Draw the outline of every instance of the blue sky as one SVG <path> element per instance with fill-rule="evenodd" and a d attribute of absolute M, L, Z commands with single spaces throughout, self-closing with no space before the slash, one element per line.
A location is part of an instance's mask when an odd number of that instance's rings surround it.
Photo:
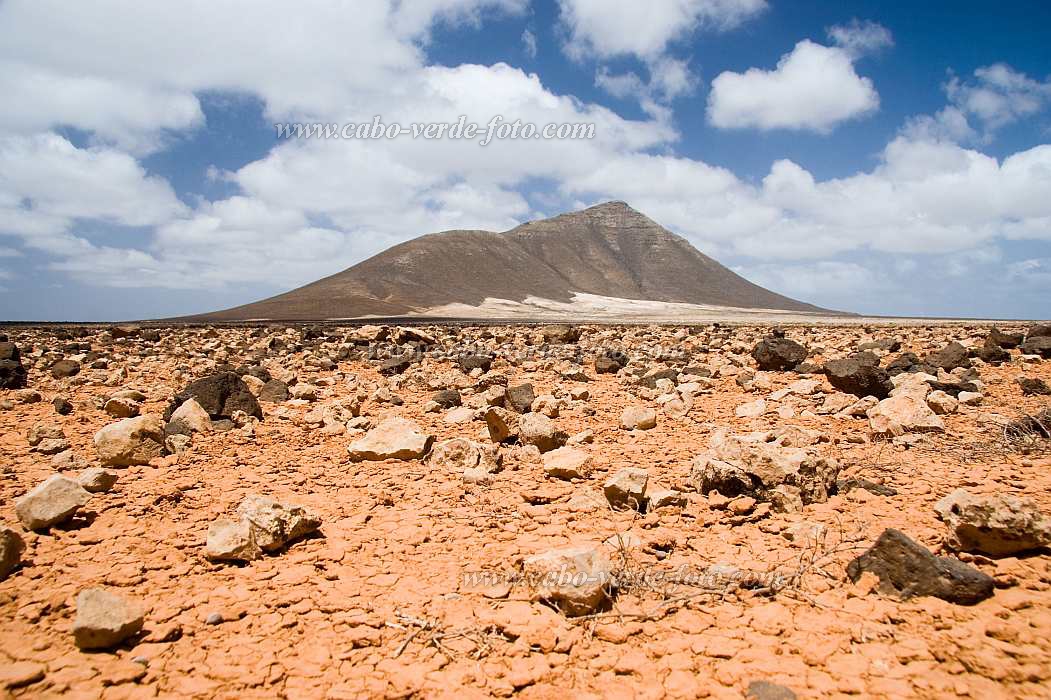
<path fill-rule="evenodd" d="M 668 0 L 643 3 L 602 0 L 366 0 L 351 2 L 255 3 L 249 15 L 237 3 L 201 0 L 174 6 L 104 0 L 73 5 L 45 0 L 0 2 L 0 260 L 0 319 L 103 320 L 161 317 L 205 311 L 255 300 L 338 271 L 401 240 L 448 228 L 507 229 L 515 223 L 620 198 L 759 284 L 823 306 L 877 314 L 1047 318 L 1051 311 L 1051 5 L 1045 2 L 836 3 L 766 0 Z M 461 114 L 483 125 L 495 114 L 532 123 L 594 122 L 597 138 L 587 142 L 421 141 L 276 140 L 274 122 L 451 121 Z"/>

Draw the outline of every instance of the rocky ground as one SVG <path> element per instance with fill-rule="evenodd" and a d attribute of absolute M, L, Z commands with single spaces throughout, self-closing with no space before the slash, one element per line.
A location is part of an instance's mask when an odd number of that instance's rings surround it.
<path fill-rule="evenodd" d="M 9 328 L 0 345 L 0 684 L 13 697 L 68 694 L 79 697 L 565 697 L 568 690 L 581 697 L 1048 697 L 1051 693 L 1051 509 L 1051 328 L 967 326 L 720 327 L 649 326 Z"/>

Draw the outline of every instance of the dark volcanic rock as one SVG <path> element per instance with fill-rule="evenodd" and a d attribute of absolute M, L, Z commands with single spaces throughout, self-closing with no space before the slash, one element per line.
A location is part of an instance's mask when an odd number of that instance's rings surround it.
<path fill-rule="evenodd" d="M 970 382 L 946 382 L 934 381 L 928 383 L 932 391 L 940 390 L 956 398 L 962 392 L 979 392 L 978 386 Z"/>
<path fill-rule="evenodd" d="M 805 347 L 794 341 L 784 338 L 769 337 L 759 342 L 754 348 L 751 354 L 761 370 L 786 371 L 794 368 L 806 359 L 808 352 Z"/>
<path fill-rule="evenodd" d="M 74 376 L 80 372 L 81 368 L 80 363 L 74 360 L 66 359 L 55 362 L 50 368 L 51 376 L 57 379 Z"/>
<path fill-rule="evenodd" d="M 251 416 L 262 419 L 262 412 L 258 402 L 238 375 L 233 372 L 221 372 L 194 381 L 175 397 L 164 414 L 165 421 L 170 420 L 172 413 L 189 398 L 195 399 L 213 420 L 223 418 L 230 418 L 234 411 L 240 410 Z"/>
<path fill-rule="evenodd" d="M 392 357 L 381 362 L 378 368 L 378 372 L 382 375 L 391 375 L 400 374 L 406 371 L 412 364 L 412 353 L 405 353 L 399 356 Z"/>
<path fill-rule="evenodd" d="M 606 349 L 595 358 L 594 365 L 596 373 L 600 374 L 617 372 L 628 364 L 629 358 L 627 354 L 619 350 Z"/>
<path fill-rule="evenodd" d="M 454 389 L 447 389 L 435 392 L 431 397 L 433 401 L 443 408 L 450 408 L 462 405 L 462 399 L 460 393 Z"/>
<path fill-rule="evenodd" d="M 19 349 L 14 343 L 5 341 L 0 343 L 0 389 L 18 389 L 25 388 L 28 374 L 21 362 Z"/>
<path fill-rule="evenodd" d="M 832 385 L 841 391 L 853 394 L 859 397 L 872 396 L 881 399 L 886 398 L 893 389 L 888 372 L 877 365 L 863 364 L 853 357 L 828 361 L 824 367 L 825 374 Z"/>
<path fill-rule="evenodd" d="M 993 595 L 994 579 L 980 571 L 956 559 L 936 556 L 898 530 L 887 528 L 869 550 L 849 563 L 847 572 L 852 581 L 857 581 L 863 572 L 870 571 L 879 577 L 878 591 L 905 599 L 917 596 L 934 596 L 953 603 L 969 605 L 979 602 Z"/>
<path fill-rule="evenodd" d="M 1021 377 L 1016 380 L 1022 390 L 1024 395 L 1051 395 L 1051 388 L 1042 379 L 1036 378 Z"/>
<path fill-rule="evenodd" d="M 927 355 L 925 362 L 930 365 L 950 371 L 958 367 L 971 367 L 968 350 L 964 346 L 959 343 L 954 341 L 943 348 Z"/>
<path fill-rule="evenodd" d="M 493 359 L 490 355 L 482 354 L 471 354 L 460 357 L 458 361 L 461 369 L 464 373 L 468 373 L 477 368 L 481 369 L 483 373 L 489 371 L 491 367 Z"/>
<path fill-rule="evenodd" d="M 989 364 L 998 364 L 1010 360 L 1010 353 L 993 340 L 991 335 L 985 342 L 983 346 L 971 353 L 976 357 Z"/>
<path fill-rule="evenodd" d="M 1051 337 L 1051 324 L 1039 324 L 1031 327 L 1027 332 L 1026 339 L 1041 337 Z"/>
<path fill-rule="evenodd" d="M 288 386 L 284 381 L 274 379 L 265 383 L 260 389 L 258 400 L 270 403 L 280 403 L 288 400 L 289 396 Z"/>
<path fill-rule="evenodd" d="M 887 373 L 892 377 L 902 373 L 913 373 L 922 372 L 937 375 L 937 368 L 930 365 L 921 360 L 918 356 L 911 352 L 905 352 L 893 359 L 886 367 Z"/>
<path fill-rule="evenodd" d="M 1019 334 L 1011 334 L 1001 331 L 997 328 L 993 327 L 985 340 L 986 344 L 992 344 L 1002 348 L 1011 349 L 1018 347 L 1023 340 L 1023 336 Z"/>
<path fill-rule="evenodd" d="M 74 409 L 73 404 L 67 399 L 63 397 L 56 397 L 53 401 L 53 405 L 56 412 L 60 415 L 68 415 L 72 413 Z"/>
<path fill-rule="evenodd" d="M 1037 355 L 1045 359 L 1051 359 L 1051 336 L 1029 336 L 1021 346 L 1021 349 L 1024 354 Z"/>

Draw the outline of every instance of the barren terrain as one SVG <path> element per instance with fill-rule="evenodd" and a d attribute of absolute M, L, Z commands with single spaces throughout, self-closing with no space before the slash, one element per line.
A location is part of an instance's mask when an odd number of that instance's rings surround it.
<path fill-rule="evenodd" d="M 841 326 L 783 326 L 783 340 L 768 326 L 354 326 L 8 328 L 28 377 L 24 388 L 0 389 L 0 523 L 25 543 L 19 562 L 0 581 L 0 681 L 11 697 L 553 697 L 737 698 L 832 697 L 1048 697 L 1051 693 L 1051 524 L 1038 513 L 1051 514 L 1051 444 L 1037 422 L 1010 424 L 1048 409 L 1051 398 L 1018 378 L 1051 381 L 1047 347 L 1027 324 L 1000 328 L 1019 338 L 989 345 L 986 324 Z M 891 587 L 878 572 L 847 569 L 888 527 L 976 572 L 965 602 L 955 578 L 945 599 Z M 977 498 L 1019 497 L 1022 505 L 981 532 L 1016 551 L 991 552 L 959 540 L 934 505 L 961 487 Z M 90 499 L 49 526 L 27 528 L 28 506 L 15 504 L 57 472 L 76 480 L 94 466 L 115 474 L 115 485 L 96 470 Z M 894 396 L 871 398 L 833 388 L 824 363 L 863 351 L 845 383 L 875 361 L 882 372 L 909 351 L 920 363 L 874 380 Z M 321 522 L 263 545 L 275 532 L 238 511 L 249 495 L 265 496 Z M 188 384 L 231 371 L 236 399 L 211 408 Z M 91 620 L 81 591 L 95 587 L 114 594 L 134 610 L 106 601 Z M 571 582 L 535 577 L 553 560 Z M 137 414 L 161 427 L 125 430 Z M 108 641 L 81 649 L 87 633 L 103 634 Z M 113 634 L 106 626 L 127 613 L 127 626 Z M 95 434 L 119 422 L 120 436 Z"/>

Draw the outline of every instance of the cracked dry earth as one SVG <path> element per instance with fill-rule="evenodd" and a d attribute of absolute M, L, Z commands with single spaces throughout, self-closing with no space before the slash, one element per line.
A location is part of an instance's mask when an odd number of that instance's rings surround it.
<path fill-rule="evenodd" d="M 898 338 L 900 351 L 873 350 L 884 366 L 902 351 L 923 357 L 953 341 L 981 349 L 988 326 L 786 327 L 785 334 L 810 349 L 809 368 L 759 372 L 750 353 L 770 327 L 582 327 L 577 339 L 538 327 L 271 327 L 161 328 L 158 335 L 133 328 L 8 328 L 28 374 L 27 389 L 0 391 L 0 521 L 26 541 L 21 564 L 0 581 L 0 675 L 11 697 L 551 697 L 737 698 L 834 697 L 1048 697 L 1051 693 L 1051 559 L 1044 548 L 1001 558 L 951 550 L 933 505 L 953 490 L 1021 496 L 1051 514 L 1051 467 L 1046 440 L 1006 441 L 1004 423 L 1048 407 L 1048 396 L 1022 394 L 1018 377 L 1051 380 L 1051 362 L 1012 349 L 1002 365 L 972 359 L 981 395 L 941 416 L 945 431 L 879 436 L 866 416 L 840 411 L 859 399 L 835 390 L 818 370 L 824 361 L 852 354 L 862 342 Z M 118 419 L 100 408 L 117 391 L 134 388 L 145 396 L 133 410 L 163 415 L 176 393 L 220 367 L 266 366 L 306 398 L 261 402 L 263 419 L 227 422 L 167 446 L 181 451 L 115 470 L 119 480 L 62 524 L 31 533 L 19 521 L 14 502 L 58 470 L 72 477 L 100 463 L 93 436 Z M 526 382 L 560 408 L 551 422 L 594 460 L 591 474 L 574 480 L 548 476 L 536 446 L 501 443 L 502 470 L 470 478 L 430 458 L 350 461 L 348 446 L 389 415 L 410 419 L 437 443 L 459 437 L 492 445 L 483 410 L 495 394 L 475 388 L 497 374 L 513 386 Z M 813 431 L 804 445 L 837 461 L 840 478 L 872 482 L 799 507 L 774 508 L 762 499 L 699 492 L 691 470 L 717 430 L 782 432 L 791 427 Z M 901 598 L 881 591 L 872 573 L 852 581 L 845 570 L 887 527 L 900 530 L 935 553 L 950 556 L 993 577 L 992 596 L 968 606 L 932 597 Z M 209 560 L 204 544 L 216 519 L 235 519 L 239 504 L 251 493 L 306 507 L 322 519 L 319 531 L 246 563 Z M 622 583 L 593 612 L 573 618 L 514 575 L 528 557 L 579 543 L 605 551 Z M 73 643 L 78 591 L 101 586 L 143 608 L 143 629 L 110 649 L 83 652 Z M 366 353 L 382 341 L 496 352 L 488 374 L 426 352 L 384 376 Z M 614 509 L 603 495 L 604 482 L 627 466 L 646 469 L 649 489 L 682 491 L 662 507 Z M 34 450 L 26 435 L 36 425 L 60 426 L 71 450 L 54 458 Z M 475 414 L 462 423 L 448 423 L 450 410 L 427 403 L 437 390 L 455 388 Z M 623 411 L 633 406 L 656 410 L 656 427 L 631 431 L 620 426 Z M 619 349 L 631 358 L 619 372 L 596 373 L 594 362 L 601 349 Z M 321 422 L 317 412 L 349 400 L 360 415 Z M 49 369 L 62 357 L 79 362 L 80 373 L 55 379 Z M 685 569 L 706 577 L 645 579 L 629 575 Z M 667 367 L 676 371 L 647 387 L 640 377 Z M 779 392 L 801 378 L 815 381 L 801 392 Z M 68 398 L 73 412 L 60 416 L 51 401 Z M 759 584 L 726 573 L 754 573 Z"/>

